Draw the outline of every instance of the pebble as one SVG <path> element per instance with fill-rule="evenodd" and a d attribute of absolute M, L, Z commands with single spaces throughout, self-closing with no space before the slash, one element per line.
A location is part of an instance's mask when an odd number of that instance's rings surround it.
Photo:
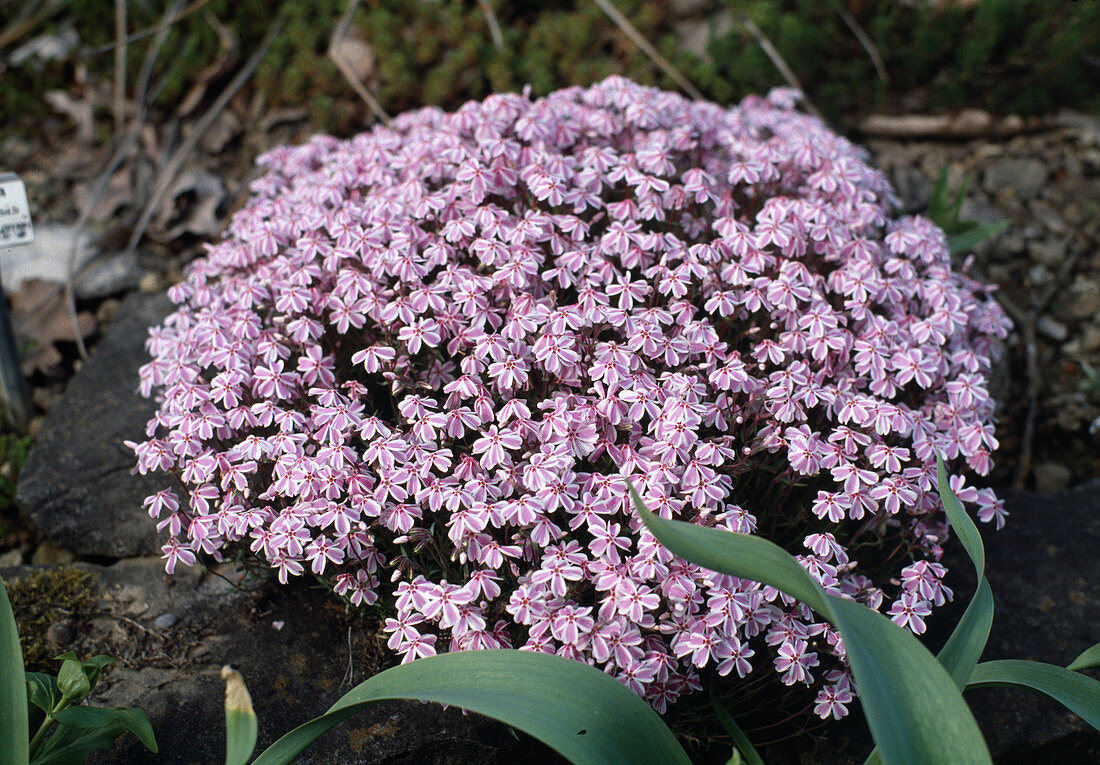
<path fill-rule="evenodd" d="M 160 629 L 166 629 L 170 628 L 176 624 L 179 618 L 173 612 L 166 612 L 157 617 L 154 621 L 154 626 Z"/>
<path fill-rule="evenodd" d="M 1067 339 L 1069 332 L 1067 326 L 1056 320 L 1048 316 L 1041 316 L 1036 323 L 1036 328 L 1039 333 L 1057 342 L 1062 342 Z"/>
<path fill-rule="evenodd" d="M 14 567 L 22 565 L 23 561 L 23 554 L 21 550 L 17 549 L 12 549 L 0 554 L 0 569 Z"/>
<path fill-rule="evenodd" d="M 1013 194 L 1019 198 L 1028 198 L 1037 194 L 1047 179 L 1048 173 L 1046 165 L 1039 159 L 1004 159 L 993 162 L 985 172 L 982 186 L 988 193 L 998 196 L 1004 194 Z"/>
<path fill-rule="evenodd" d="M 1067 251 L 1067 242 L 1063 239 L 1058 240 L 1040 240 L 1032 242 L 1028 250 L 1031 258 L 1046 266 L 1057 268 L 1062 263 Z"/>

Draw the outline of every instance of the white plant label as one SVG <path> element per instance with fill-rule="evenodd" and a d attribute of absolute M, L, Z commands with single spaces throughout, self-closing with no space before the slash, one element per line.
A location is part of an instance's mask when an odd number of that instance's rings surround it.
<path fill-rule="evenodd" d="M 24 184 L 15 173 L 0 173 L 0 247 L 8 247 L 32 243 L 34 236 L 29 205 Z"/>

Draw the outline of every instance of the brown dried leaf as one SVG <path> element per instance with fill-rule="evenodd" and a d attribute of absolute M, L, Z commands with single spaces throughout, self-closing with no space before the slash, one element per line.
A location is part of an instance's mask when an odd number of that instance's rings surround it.
<path fill-rule="evenodd" d="M 36 279 L 21 282 L 18 290 L 9 295 L 13 328 L 19 343 L 31 343 L 32 348 L 23 358 L 22 365 L 24 373 L 29 375 L 38 370 L 48 374 L 63 360 L 54 344 L 59 341 L 76 342 L 78 330 L 81 338 L 87 338 L 95 332 L 97 326 L 94 316 L 87 312 L 79 312 L 75 326 L 69 312 L 69 305 L 61 284 Z"/>
<path fill-rule="evenodd" d="M 74 196 L 77 208 L 81 215 L 88 215 L 89 220 L 95 222 L 105 222 L 111 219 L 118 210 L 134 203 L 132 184 L 132 177 L 129 169 L 124 168 L 111 177 L 103 192 L 96 200 L 93 195 L 96 183 L 81 183 L 74 186 Z"/>
<path fill-rule="evenodd" d="M 94 139 L 94 128 L 93 105 L 88 99 L 76 100 L 68 92 L 61 90 L 54 90 L 46 93 L 44 97 L 51 107 L 73 120 L 77 128 L 77 138 L 79 142 L 90 144 Z"/>

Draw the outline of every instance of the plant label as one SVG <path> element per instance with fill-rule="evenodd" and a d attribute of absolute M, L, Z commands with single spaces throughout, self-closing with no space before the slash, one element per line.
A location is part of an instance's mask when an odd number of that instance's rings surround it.
<path fill-rule="evenodd" d="M 0 173 L 0 247 L 8 247 L 32 243 L 34 237 L 29 205 L 24 184 L 14 172 Z"/>

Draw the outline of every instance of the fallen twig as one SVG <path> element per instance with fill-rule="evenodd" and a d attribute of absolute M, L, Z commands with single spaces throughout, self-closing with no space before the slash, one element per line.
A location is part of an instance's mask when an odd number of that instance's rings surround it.
<path fill-rule="evenodd" d="M 50 0 L 42 10 L 28 18 L 25 14 L 21 14 L 21 18 L 17 18 L 12 24 L 0 32 L 0 49 L 4 48 L 23 37 L 40 24 L 46 21 L 65 6 L 69 0 Z"/>
<path fill-rule="evenodd" d="M 391 126 L 391 119 L 376 98 L 362 82 L 348 63 L 339 53 L 339 44 L 346 35 L 355 11 L 359 5 L 359 0 L 349 0 L 348 4 L 331 37 L 327 54 L 344 77 L 376 117 L 387 126 Z"/>
<path fill-rule="evenodd" d="M 631 23 L 618 9 L 607 0 L 592 0 L 635 44 L 642 52 L 685 92 L 697 101 L 705 100 L 701 92 L 681 73 L 667 60 L 655 48 Z"/>
<path fill-rule="evenodd" d="M 890 138 L 925 138 L 942 137 L 947 138 L 1004 137 L 1045 127 L 1048 123 L 1040 118 L 1030 118 L 1026 120 L 1016 115 L 997 118 L 982 110 L 970 109 L 947 115 L 870 115 L 857 124 L 857 130 L 865 135 Z"/>
<path fill-rule="evenodd" d="M 821 114 L 809 99 L 800 81 L 787 64 L 778 50 L 764 33 L 750 18 L 744 16 L 739 20 L 743 27 L 756 41 L 765 54 L 780 73 L 786 83 L 803 94 L 803 102 L 809 112 L 818 117 L 823 119 Z"/>
<path fill-rule="evenodd" d="M 150 221 L 179 170 L 194 149 L 201 137 L 232 98 L 247 82 L 285 23 L 285 14 L 280 14 L 268 29 L 256 50 L 196 124 L 194 128 L 168 160 L 159 174 L 152 193 L 137 222 L 125 249 L 126 257 L 134 253 Z"/>
<path fill-rule="evenodd" d="M 478 4 L 486 20 L 494 45 L 498 51 L 504 51 L 505 45 L 501 28 L 491 4 L 488 0 L 478 0 Z"/>
<path fill-rule="evenodd" d="M 165 15 L 157 24 L 129 35 L 119 40 L 85 51 L 85 55 L 89 57 L 115 50 L 119 45 L 127 45 L 157 34 L 181 20 L 189 16 L 209 4 L 212 0 L 194 0 L 189 6 L 170 15 Z M 177 3 L 173 6 L 177 8 L 183 3 Z"/>
<path fill-rule="evenodd" d="M 1083 250 L 1077 250 L 1064 260 L 1058 273 L 1026 312 L 1001 293 L 993 293 L 996 299 L 1017 326 L 1021 334 L 1025 358 L 1027 411 L 1021 436 L 1017 466 L 1012 483 L 1014 488 L 1023 488 L 1032 468 L 1032 450 L 1039 409 L 1039 398 L 1043 385 L 1038 349 L 1037 322 L 1042 313 L 1072 275 Z"/>
<path fill-rule="evenodd" d="M 125 137 L 116 148 L 111 159 L 94 186 L 89 203 L 79 216 L 67 266 L 66 293 L 70 318 L 74 326 L 78 353 L 81 359 L 86 361 L 89 357 L 79 329 L 79 323 L 75 300 L 76 260 L 78 256 L 80 239 L 91 213 L 107 187 L 110 179 L 129 153 L 140 133 L 148 108 L 148 89 L 154 65 L 168 33 L 169 24 L 159 24 L 157 34 L 146 55 L 139 75 L 135 100 L 137 107 L 133 124 Z M 181 6 L 184 0 L 178 0 L 166 11 L 165 18 Z"/>
<path fill-rule="evenodd" d="M 126 0 L 115 0 L 115 28 L 117 44 L 115 48 L 114 63 L 114 74 L 113 113 L 116 133 L 121 135 L 125 128 L 126 63 L 127 47 L 125 40 L 127 25 L 127 11 Z"/>
<path fill-rule="evenodd" d="M 876 70 L 877 75 L 883 83 L 888 83 L 889 79 L 883 58 L 874 42 L 844 4 L 834 0 L 834 5 L 841 18 L 868 54 Z"/>

